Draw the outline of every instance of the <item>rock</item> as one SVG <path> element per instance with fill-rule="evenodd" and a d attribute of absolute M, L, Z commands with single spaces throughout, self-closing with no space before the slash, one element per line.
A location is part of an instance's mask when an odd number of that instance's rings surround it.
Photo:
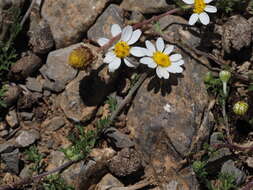
<path fill-rule="evenodd" d="M 11 84 L 9 85 L 5 85 L 5 87 L 7 90 L 4 94 L 4 103 L 5 103 L 7 107 L 11 107 L 12 106 L 16 103 L 20 93 L 21 93 L 21 89 L 15 84 Z"/>
<path fill-rule="evenodd" d="M 251 168 L 253 168 L 253 157 L 248 157 L 246 161 L 247 165 Z"/>
<path fill-rule="evenodd" d="M 24 112 L 20 112 L 20 115 L 23 120 L 28 121 L 32 120 L 32 119 L 34 115 L 34 113 Z"/>
<path fill-rule="evenodd" d="M 172 9 L 175 7 L 171 4 L 168 4 L 166 0 L 148 0 L 150 1 L 142 0 L 137 0 L 139 1 L 133 0 L 123 0 L 123 1 L 120 6 L 124 9 L 128 11 L 138 11 L 144 14 L 160 13 L 166 11 L 170 10 L 168 9 Z"/>
<path fill-rule="evenodd" d="M 19 123 L 16 111 L 14 110 L 10 110 L 6 116 L 6 117 L 5 119 L 8 124 L 11 128 L 14 128 L 18 126 L 19 124 Z"/>
<path fill-rule="evenodd" d="M 208 97 L 203 80 L 203 76 L 208 70 L 185 54 L 178 49 L 174 51 L 181 53 L 185 62 L 184 67 L 184 73 L 175 75 L 171 74 L 169 80 L 161 80 L 156 77 L 151 77 L 145 81 L 139 89 L 127 116 L 127 126 L 131 132 L 129 137 L 134 140 L 136 150 L 142 154 L 143 159 L 148 161 L 148 165 L 145 169 L 145 173 L 157 176 L 158 182 L 161 186 L 172 183 L 170 182 L 175 181 L 185 190 L 199 189 L 197 181 L 190 168 L 185 168 L 179 172 L 175 172 L 175 168 L 181 167 L 179 163 L 187 155 L 193 139 L 202 121 L 203 112 L 208 104 Z M 184 28 L 179 24 L 170 24 L 177 23 L 187 24 L 186 20 L 176 16 L 170 15 L 162 19 L 162 22 L 158 22 L 163 26 L 167 25 L 164 34 L 170 38 L 172 42 L 178 39 L 183 40 L 185 43 L 195 47 L 199 44 L 200 40 Z"/>
<path fill-rule="evenodd" d="M 97 20 L 95 24 L 88 30 L 88 39 L 95 41 L 102 37 L 112 38 L 111 32 L 111 28 L 112 24 L 118 24 L 122 27 L 123 27 L 124 21 L 123 15 L 124 13 L 122 9 L 118 6 L 114 4 L 112 4 L 107 7 L 107 8 L 103 13 Z"/>
<path fill-rule="evenodd" d="M 35 78 L 28 77 L 27 79 L 26 86 L 29 90 L 37 92 L 42 92 L 42 84 Z"/>
<path fill-rule="evenodd" d="M 7 126 L 6 122 L 0 122 L 0 131 L 4 130 L 8 127 Z"/>
<path fill-rule="evenodd" d="M 8 169 L 15 173 L 15 174 L 19 174 L 19 149 L 15 149 L 13 152 L 1 154 L 1 157 L 8 167 Z"/>
<path fill-rule="evenodd" d="M 113 157 L 109 163 L 109 165 L 108 167 L 111 173 L 119 177 L 123 177 L 128 176 L 132 174 L 136 174 L 139 171 L 143 169 L 141 161 L 142 160 L 142 156 L 135 150 L 134 149 L 124 148 L 126 149 L 122 149 L 117 155 Z"/>
<path fill-rule="evenodd" d="M 57 1 L 53 0 L 45 0 L 43 4 L 42 11 L 42 15 L 45 20 L 49 23 L 57 48 L 64 47 L 71 44 L 78 42 L 82 36 L 94 22 L 99 14 L 102 12 L 106 5 L 109 0 L 77 0 L 69 2 L 68 0 Z"/>
<path fill-rule="evenodd" d="M 96 187 L 95 190 L 107 190 L 109 186 L 109 188 L 111 188 L 116 187 L 114 188 L 124 187 L 124 185 L 116 178 L 110 174 L 106 174 L 99 183 Z"/>
<path fill-rule="evenodd" d="M 235 177 L 236 183 L 237 185 L 241 185 L 243 182 L 244 184 L 244 182 L 246 178 L 246 174 L 241 170 L 236 167 L 235 168 L 235 163 L 231 160 L 229 160 L 223 164 L 221 171 L 221 173 L 226 173 L 231 175 Z"/>
<path fill-rule="evenodd" d="M 0 154 L 7 153 L 8 153 L 12 152 L 15 148 L 16 147 L 15 143 L 11 141 L 8 141 L 2 144 L 0 144 Z"/>
<path fill-rule="evenodd" d="M 60 116 L 57 116 L 51 119 L 46 121 L 46 123 L 44 121 L 43 126 L 44 124 L 45 123 L 45 125 L 48 125 L 45 127 L 49 130 L 55 131 L 59 129 L 65 125 L 65 123 L 64 118 Z"/>
<path fill-rule="evenodd" d="M 231 16 L 228 20 L 223 26 L 222 44 L 223 50 L 228 53 L 231 53 L 232 50 L 236 50 L 238 51 L 242 49 L 243 47 L 247 47 L 250 45 L 252 37 L 252 32 L 250 23 L 243 17 L 239 15 L 233 15 L 235 16 Z"/>
<path fill-rule="evenodd" d="M 4 130 L 0 131 L 0 137 L 4 138 L 4 137 L 8 136 L 9 132 L 8 130 Z"/>
<path fill-rule="evenodd" d="M 25 165 L 23 169 L 21 171 L 19 177 L 23 178 L 21 179 L 27 178 L 32 176 L 32 166 L 33 168 L 32 164 L 28 165 Z"/>
<path fill-rule="evenodd" d="M 34 130 L 31 130 L 27 131 L 22 131 L 18 136 L 15 141 L 16 141 L 17 144 L 22 147 L 26 147 L 32 144 L 41 137 L 40 136 L 40 135 L 38 131 Z"/>
<path fill-rule="evenodd" d="M 49 52 L 54 46 L 54 41 L 52 33 L 48 24 L 44 19 L 40 19 L 38 23 L 36 19 L 36 24 L 30 26 L 34 26 L 29 29 L 29 35 L 30 39 L 29 40 L 29 44 L 32 46 L 33 52 L 40 54 L 45 54 Z"/>
<path fill-rule="evenodd" d="M 53 82 L 49 80 L 47 78 L 43 84 L 43 89 L 53 92 L 57 93 L 62 92 L 65 88 L 65 83 L 61 81 L 58 81 L 58 80 L 54 82 Z"/>
<path fill-rule="evenodd" d="M 82 167 L 78 176 L 78 177 L 75 189 L 78 190 L 89 189 L 90 186 L 93 185 L 97 184 L 104 175 L 108 172 L 107 169 L 107 165 L 109 160 L 115 155 L 115 151 L 113 149 L 109 148 L 101 149 L 95 149 L 94 148 L 90 154 L 90 158 L 91 156 L 92 160 L 90 160 Z"/>
<path fill-rule="evenodd" d="M 110 127 L 112 128 L 108 128 L 105 132 L 106 136 L 110 138 L 111 139 L 111 143 L 118 148 L 122 149 L 123 148 L 129 148 L 134 146 L 134 142 L 130 140 L 128 136 L 122 133 L 118 130 L 114 128 Z"/>
<path fill-rule="evenodd" d="M 26 79 L 27 77 L 32 75 L 33 74 L 41 67 L 42 63 L 41 59 L 37 56 L 33 54 L 23 57 L 17 61 L 14 65 L 13 64 L 9 73 L 9 76 L 10 80 L 17 80 L 17 81 Z"/>
<path fill-rule="evenodd" d="M 66 116 L 68 118 L 76 122 L 84 122 L 92 118 L 96 113 L 97 108 L 104 100 L 107 95 L 111 92 L 114 87 L 115 82 L 117 77 L 117 74 L 110 76 L 107 71 L 107 67 L 102 68 L 100 67 L 102 63 L 102 59 L 101 55 L 97 54 L 98 49 L 91 45 L 85 44 L 81 45 L 86 46 L 91 50 L 93 54 L 96 58 L 90 66 L 91 67 L 89 71 L 83 71 L 79 72 L 78 76 L 73 81 L 68 84 L 64 92 L 60 96 L 60 105 Z"/>
<path fill-rule="evenodd" d="M 227 148 L 222 148 L 218 150 L 213 154 L 210 154 L 209 157 L 207 164 L 207 170 L 210 172 L 216 172 L 220 169 L 222 165 L 225 161 L 229 160 L 232 154 L 231 151 Z M 211 135 L 210 142 L 210 146 L 224 143 L 222 140 L 223 134 L 220 132 L 215 132 Z"/>
<path fill-rule="evenodd" d="M 52 84 L 48 83 L 48 81 L 45 82 L 44 87 L 44 89 L 46 85 L 46 89 L 49 90 L 51 85 L 52 88 L 57 86 L 58 88 L 61 87 L 60 90 L 61 90 L 62 86 L 65 85 L 76 77 L 77 73 L 77 71 L 68 64 L 68 57 L 70 52 L 74 49 L 78 47 L 80 47 L 81 43 L 67 47 L 67 48 L 60 49 L 50 52 L 47 58 L 46 64 L 40 69 L 40 71 L 44 78 L 48 79 L 52 81 L 52 83 L 59 83 L 57 84 Z M 59 91 L 59 89 L 56 90 Z"/>
<path fill-rule="evenodd" d="M 20 110 L 26 109 L 30 109 L 34 106 L 33 105 L 37 103 L 40 97 L 34 93 L 22 93 L 17 102 L 17 106 L 19 109 Z"/>
<path fill-rule="evenodd" d="M 80 162 L 73 164 L 68 168 L 64 170 L 61 174 L 61 176 L 67 184 L 72 185 L 74 185 L 76 181 L 76 179 L 81 167 L 83 164 L 83 162 Z M 50 160 L 48 167 L 47 166 L 46 171 L 49 171 L 58 167 L 69 161 L 65 158 L 65 157 L 64 153 L 59 151 L 52 151 L 49 156 L 49 160 Z"/>

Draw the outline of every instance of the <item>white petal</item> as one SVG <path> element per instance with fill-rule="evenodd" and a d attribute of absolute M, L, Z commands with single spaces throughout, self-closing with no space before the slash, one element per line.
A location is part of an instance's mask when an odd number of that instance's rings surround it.
<path fill-rule="evenodd" d="M 165 46 L 164 41 L 161 37 L 159 37 L 156 42 L 156 46 L 158 51 L 163 52 Z"/>
<path fill-rule="evenodd" d="M 118 69 L 121 63 L 121 59 L 117 57 L 116 56 L 110 64 L 109 62 L 109 72 L 113 72 Z"/>
<path fill-rule="evenodd" d="M 117 56 L 112 52 L 108 52 L 105 56 L 104 61 L 103 59 L 104 63 L 108 63 L 112 62 L 112 60 Z"/>
<path fill-rule="evenodd" d="M 125 58 L 124 60 L 125 64 L 129 67 L 134 67 L 136 66 L 132 64 Z"/>
<path fill-rule="evenodd" d="M 147 52 L 150 54 L 152 54 L 148 56 L 153 56 L 153 54 L 156 50 L 154 45 L 149 41 L 147 41 L 149 40 L 145 41 L 146 46 L 149 51 Z"/>
<path fill-rule="evenodd" d="M 213 1 L 214 0 L 205 0 L 203 1 L 207 4 Z"/>
<path fill-rule="evenodd" d="M 154 68 L 158 65 L 153 61 L 153 59 L 149 57 L 145 57 L 140 59 L 140 63 L 145 64 L 150 68 Z"/>
<path fill-rule="evenodd" d="M 133 30 L 132 26 L 129 26 L 129 25 L 125 27 L 122 32 L 121 39 L 123 41 L 128 42 L 130 39 L 132 35 L 133 31 Z"/>
<path fill-rule="evenodd" d="M 134 56 L 138 57 L 142 57 L 146 55 L 146 49 L 145 48 L 137 47 L 133 47 L 130 49 L 130 53 Z"/>
<path fill-rule="evenodd" d="M 194 0 L 183 0 L 184 3 L 189 4 L 194 4 Z"/>
<path fill-rule="evenodd" d="M 216 13 L 217 12 L 217 8 L 215 6 L 207 5 L 206 6 L 204 10 L 207 12 L 212 13 Z"/>
<path fill-rule="evenodd" d="M 173 45 L 167 45 L 163 53 L 167 54 L 168 55 L 173 51 L 174 47 Z"/>
<path fill-rule="evenodd" d="M 171 72 L 172 73 L 182 73 L 183 71 L 183 69 L 179 66 L 173 65 L 168 67 L 167 66 L 167 71 Z"/>
<path fill-rule="evenodd" d="M 128 45 L 131 45 L 138 41 L 138 40 L 140 37 L 142 33 L 141 30 L 137 29 L 139 30 L 135 30 L 132 34 L 131 38 L 128 42 Z"/>
<path fill-rule="evenodd" d="M 111 28 L 111 33 L 113 37 L 114 37 L 121 33 L 122 32 L 121 27 L 117 24 L 113 24 Z"/>
<path fill-rule="evenodd" d="M 103 46 L 109 42 L 109 39 L 105 38 L 99 38 L 97 41 L 100 46 Z"/>
<path fill-rule="evenodd" d="M 210 23 L 210 19 L 207 13 L 204 12 L 199 14 L 199 18 L 202 24 L 206 25 Z"/>
<path fill-rule="evenodd" d="M 184 60 L 180 59 L 182 60 L 176 61 L 178 62 L 173 62 L 173 65 L 180 66 L 184 64 Z"/>
<path fill-rule="evenodd" d="M 194 25 L 197 21 L 199 17 L 199 15 L 195 13 L 193 14 L 192 14 L 189 20 L 189 25 Z"/>
<path fill-rule="evenodd" d="M 181 58 L 182 60 L 182 58 L 181 54 L 174 54 L 170 56 L 170 61 L 172 62 L 176 62 L 180 60 Z"/>
<path fill-rule="evenodd" d="M 166 68 L 158 67 L 157 66 L 156 72 L 159 78 L 163 78 L 168 79 L 169 77 L 169 73 Z"/>

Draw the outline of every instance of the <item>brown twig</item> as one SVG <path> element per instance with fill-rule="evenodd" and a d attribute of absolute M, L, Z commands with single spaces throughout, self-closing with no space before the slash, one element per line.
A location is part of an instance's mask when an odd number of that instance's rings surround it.
<path fill-rule="evenodd" d="M 22 28 L 24 24 L 25 23 L 29 16 L 36 1 L 37 0 L 32 0 L 32 1 L 29 8 L 28 9 L 26 13 L 22 19 L 20 24 Z"/>

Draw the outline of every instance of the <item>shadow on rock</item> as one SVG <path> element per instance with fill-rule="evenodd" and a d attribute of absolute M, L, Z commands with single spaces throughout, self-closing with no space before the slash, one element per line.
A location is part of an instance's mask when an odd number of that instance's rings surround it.
<path fill-rule="evenodd" d="M 156 76 L 156 75 L 151 78 L 147 87 L 147 90 L 150 91 L 154 91 L 154 93 L 162 92 L 161 93 L 161 95 L 164 96 L 168 95 L 171 91 L 172 90 L 172 86 L 174 86 L 178 85 L 178 80 L 179 78 L 183 78 L 183 74 L 171 74 L 170 72 L 170 76 L 169 79 L 161 79 Z"/>
<path fill-rule="evenodd" d="M 96 106 L 102 103 L 106 95 L 111 91 L 112 91 L 113 87 L 111 82 L 107 83 L 101 75 L 100 77 L 100 70 L 102 73 L 104 66 L 102 66 L 96 70 L 92 70 L 89 75 L 85 76 L 80 82 L 79 89 L 80 96 L 83 101 L 85 105 L 90 106 Z"/>

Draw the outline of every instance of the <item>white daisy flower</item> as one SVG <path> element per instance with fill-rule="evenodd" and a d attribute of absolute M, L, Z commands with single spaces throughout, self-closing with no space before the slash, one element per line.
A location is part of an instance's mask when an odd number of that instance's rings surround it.
<path fill-rule="evenodd" d="M 131 47 L 131 45 L 138 41 L 140 37 L 142 32 L 139 29 L 134 31 L 133 30 L 132 26 L 126 26 L 122 31 L 121 28 L 118 24 L 113 24 L 111 28 L 111 33 L 113 37 L 118 36 L 116 35 L 121 34 L 121 38 L 120 39 L 113 47 L 108 50 L 110 51 L 106 53 L 104 60 L 105 63 L 109 64 L 109 72 L 113 72 L 119 68 L 121 64 L 121 60 L 123 59 L 125 63 L 128 67 L 135 67 L 135 65 L 131 63 L 127 58 L 131 55 L 130 54 L 137 57 L 141 57 L 145 55 L 145 53 L 144 48 L 138 47 Z M 109 39 L 105 38 L 99 38 L 98 41 L 99 45 L 102 46 L 109 42 Z"/>
<path fill-rule="evenodd" d="M 199 19 L 202 24 L 206 25 L 210 23 L 210 19 L 207 13 L 205 12 L 211 13 L 215 13 L 217 12 L 217 8 L 215 6 L 207 5 L 209 3 L 213 1 L 214 0 L 182 0 L 187 4 L 192 4 L 194 5 L 193 12 L 194 12 L 191 16 L 189 20 L 189 24 L 192 25 L 194 25 L 198 20 Z"/>
<path fill-rule="evenodd" d="M 159 37 L 156 42 L 156 48 L 149 40 L 145 41 L 146 47 L 147 47 L 146 51 L 146 55 L 149 57 L 144 57 L 140 59 L 140 63 L 145 64 L 150 68 L 156 68 L 157 77 L 167 79 L 169 78 L 169 73 L 182 73 L 184 69 L 180 66 L 184 64 L 181 54 L 178 54 L 168 55 L 173 51 L 174 47 L 173 45 L 166 45 L 166 48 L 165 45 L 164 40 L 160 37 Z"/>

